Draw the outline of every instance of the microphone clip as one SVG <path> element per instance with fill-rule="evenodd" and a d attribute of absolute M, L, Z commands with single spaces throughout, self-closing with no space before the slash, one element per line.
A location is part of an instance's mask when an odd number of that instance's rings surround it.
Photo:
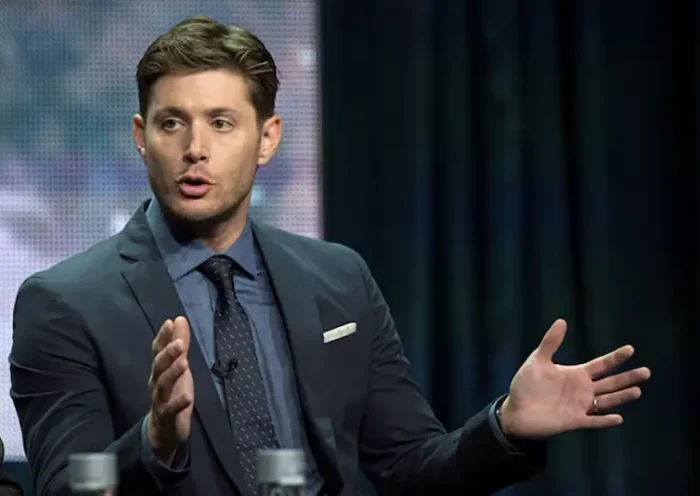
<path fill-rule="evenodd" d="M 217 377 L 222 380 L 229 378 L 233 373 L 238 364 L 238 360 L 236 358 L 232 358 L 224 367 L 220 362 L 216 361 L 211 368 L 211 372 Z"/>

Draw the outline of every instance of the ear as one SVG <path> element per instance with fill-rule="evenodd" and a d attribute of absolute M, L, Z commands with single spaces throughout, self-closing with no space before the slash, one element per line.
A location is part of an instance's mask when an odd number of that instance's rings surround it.
<path fill-rule="evenodd" d="M 281 140 L 282 132 L 282 121 L 280 116 L 276 114 L 264 121 L 261 129 L 260 146 L 258 161 L 258 165 L 262 166 L 268 163 L 275 154 Z"/>
<path fill-rule="evenodd" d="M 137 148 L 139 154 L 143 157 L 146 151 L 145 146 L 145 122 L 143 118 L 140 114 L 135 114 L 132 120 L 132 136 Z"/>

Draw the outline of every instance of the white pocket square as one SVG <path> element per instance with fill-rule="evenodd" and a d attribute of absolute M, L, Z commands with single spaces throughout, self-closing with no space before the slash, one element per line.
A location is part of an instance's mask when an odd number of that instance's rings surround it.
<path fill-rule="evenodd" d="M 357 326 L 355 322 L 351 322 L 346 324 L 327 331 L 323 333 L 324 344 L 334 341 L 352 334 L 356 331 Z"/>

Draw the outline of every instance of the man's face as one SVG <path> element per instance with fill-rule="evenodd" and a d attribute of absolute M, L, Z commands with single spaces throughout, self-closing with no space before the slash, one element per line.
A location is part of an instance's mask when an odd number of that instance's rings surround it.
<path fill-rule="evenodd" d="M 148 168 L 149 182 L 156 197 L 167 213 L 188 224 L 217 223 L 232 219 L 235 213 L 247 214 L 253 184 L 258 165 L 266 164 L 274 154 L 281 136 L 281 121 L 275 115 L 259 126 L 255 109 L 250 101 L 248 87 L 243 77 L 230 71 L 222 69 L 183 75 L 169 75 L 161 78 L 153 85 L 146 123 L 139 115 L 134 117 L 134 138 Z"/>

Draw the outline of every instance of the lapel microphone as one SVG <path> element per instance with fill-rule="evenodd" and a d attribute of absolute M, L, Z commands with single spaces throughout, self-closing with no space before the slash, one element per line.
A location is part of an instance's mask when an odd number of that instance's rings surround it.
<path fill-rule="evenodd" d="M 233 373 L 238 364 L 238 359 L 232 358 L 224 367 L 220 362 L 216 361 L 211 368 L 211 372 L 217 377 L 222 380 L 229 378 Z"/>

